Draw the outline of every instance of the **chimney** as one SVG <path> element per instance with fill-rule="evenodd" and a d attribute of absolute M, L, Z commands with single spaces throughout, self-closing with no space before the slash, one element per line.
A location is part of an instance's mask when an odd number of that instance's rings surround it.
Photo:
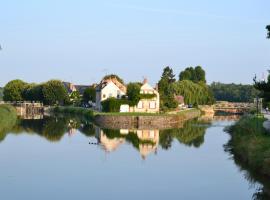
<path fill-rule="evenodd" d="M 144 78 L 143 83 L 144 84 L 148 83 L 148 82 L 147 78 Z"/>

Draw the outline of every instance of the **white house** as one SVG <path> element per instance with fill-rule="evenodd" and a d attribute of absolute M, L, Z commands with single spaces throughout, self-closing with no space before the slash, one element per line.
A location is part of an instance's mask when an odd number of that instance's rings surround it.
<path fill-rule="evenodd" d="M 101 102 L 109 98 L 113 97 L 121 100 L 122 96 L 126 95 L 126 87 L 115 78 L 109 78 L 107 79 L 103 79 L 100 84 L 96 87 L 96 109 L 100 111 L 102 110 L 102 107 Z"/>

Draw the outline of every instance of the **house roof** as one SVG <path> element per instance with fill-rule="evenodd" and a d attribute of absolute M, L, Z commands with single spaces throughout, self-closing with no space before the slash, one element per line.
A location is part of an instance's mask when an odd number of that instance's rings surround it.
<path fill-rule="evenodd" d="M 127 89 L 125 85 L 121 83 L 115 78 L 110 78 L 106 79 L 103 79 L 100 83 L 96 88 L 96 90 L 101 90 L 109 84 L 107 83 L 114 83 L 119 89 L 120 90 L 124 93 L 128 92 L 127 91 Z"/>

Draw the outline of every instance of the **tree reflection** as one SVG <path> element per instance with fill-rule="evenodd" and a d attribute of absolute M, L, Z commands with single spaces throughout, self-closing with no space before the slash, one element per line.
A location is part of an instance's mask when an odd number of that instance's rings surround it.
<path fill-rule="evenodd" d="M 207 124 L 202 125 L 198 125 L 198 122 L 195 120 L 190 120 L 192 121 L 188 121 L 184 124 L 183 128 L 175 129 L 162 130 L 160 136 L 160 146 L 164 149 L 169 149 L 173 140 L 173 139 L 177 139 L 181 144 L 184 144 L 188 146 L 199 147 L 204 143 L 204 137 L 206 130 L 208 127 L 209 123 Z"/>

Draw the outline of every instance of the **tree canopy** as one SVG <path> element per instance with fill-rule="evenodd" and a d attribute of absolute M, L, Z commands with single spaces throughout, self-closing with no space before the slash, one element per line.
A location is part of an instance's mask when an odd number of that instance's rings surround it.
<path fill-rule="evenodd" d="M 16 79 L 18 80 L 13 80 L 9 82 L 5 85 L 3 93 L 4 93 L 4 100 L 7 101 L 22 101 L 23 99 L 23 92 L 25 88 L 27 85 L 28 84 L 21 80 Z"/>
<path fill-rule="evenodd" d="M 194 82 L 197 83 L 202 82 L 206 83 L 205 71 L 203 70 L 201 66 L 198 66 L 194 68 L 193 67 L 189 67 L 184 70 L 185 71 L 180 72 L 179 76 L 179 80 L 181 81 L 185 80 L 189 80 Z"/>
<path fill-rule="evenodd" d="M 46 82 L 43 86 L 42 90 L 44 98 L 44 103 L 47 104 L 52 105 L 56 105 L 63 104 L 68 101 L 68 93 L 62 82 L 58 80 L 53 80 Z"/>
<path fill-rule="evenodd" d="M 160 96 L 160 101 L 161 109 L 164 110 L 170 109 L 174 109 L 178 106 L 176 101 L 174 97 L 173 84 L 176 81 L 174 77 L 175 77 L 174 72 L 173 74 L 173 69 L 167 66 L 167 67 L 164 68 L 160 81 L 158 83 L 158 88 Z"/>
<path fill-rule="evenodd" d="M 248 85 L 236 84 L 230 83 L 232 84 L 226 84 L 217 82 L 213 82 L 210 86 L 210 88 L 212 91 L 216 100 L 220 101 L 239 102 L 253 102 L 254 98 L 259 94 L 259 91 L 255 89 L 253 85 Z"/>
<path fill-rule="evenodd" d="M 83 94 L 83 100 L 84 102 L 88 102 L 90 101 L 95 102 L 96 100 L 96 89 L 93 87 L 89 87 L 87 88 L 86 88 Z"/>
<path fill-rule="evenodd" d="M 133 106 L 137 105 L 140 100 L 140 91 L 141 85 L 138 83 L 129 83 L 127 86 L 127 92 L 128 100 L 130 101 L 130 105 Z"/>
<path fill-rule="evenodd" d="M 108 79 L 112 78 L 113 80 L 113 78 L 117 79 L 120 83 L 124 84 L 123 78 L 122 80 L 118 75 L 114 74 L 109 74 L 111 75 L 107 75 L 103 77 L 103 81 L 104 79 Z"/>
<path fill-rule="evenodd" d="M 3 88 L 0 87 L 0 100 L 3 100 Z"/>
<path fill-rule="evenodd" d="M 267 25 L 266 28 L 268 32 L 267 37 L 269 40 L 270 38 L 270 25 Z"/>

